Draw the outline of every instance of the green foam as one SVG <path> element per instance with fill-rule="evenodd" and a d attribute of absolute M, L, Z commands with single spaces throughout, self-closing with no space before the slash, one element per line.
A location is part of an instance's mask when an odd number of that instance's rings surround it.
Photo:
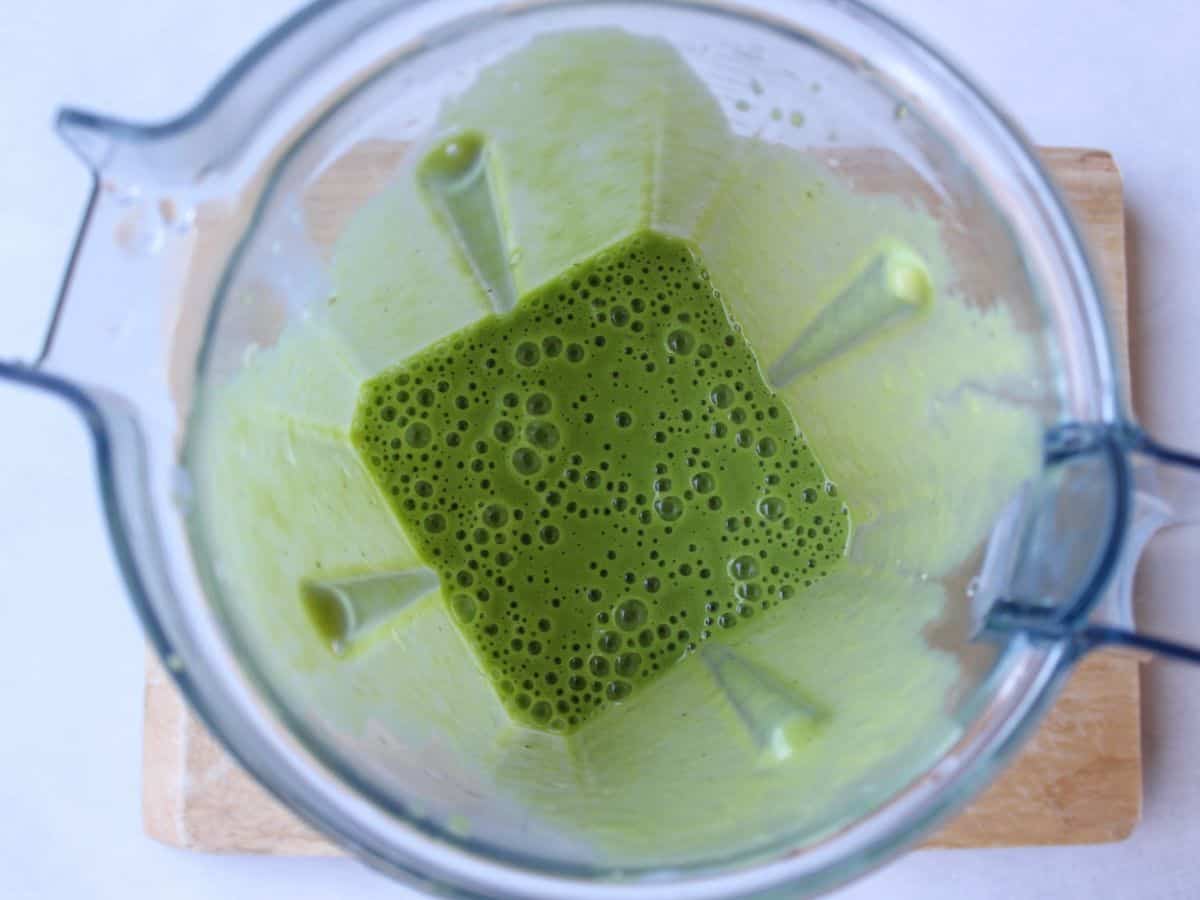
<path fill-rule="evenodd" d="M 537 727 L 568 733 L 613 703 L 621 703 L 709 639 L 762 616 L 782 602 L 794 603 L 842 557 L 849 533 L 848 513 L 787 409 L 764 382 L 756 359 L 692 248 L 683 242 L 645 231 L 595 256 L 523 298 L 511 313 L 488 317 L 407 359 L 364 385 L 351 438 L 421 557 L 439 576 L 448 605 L 513 717 Z"/>

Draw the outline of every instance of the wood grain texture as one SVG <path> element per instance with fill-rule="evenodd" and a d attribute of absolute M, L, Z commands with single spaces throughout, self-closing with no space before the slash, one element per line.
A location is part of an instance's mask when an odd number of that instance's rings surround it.
<path fill-rule="evenodd" d="M 1139 660 L 1129 655 L 1105 653 L 1088 658 L 1072 675 L 1053 709 L 1013 765 L 976 801 L 929 842 L 929 846 L 960 847 L 1106 842 L 1126 838 L 1140 818 L 1142 791 Z M 143 814 L 146 833 L 167 844 L 200 851 L 314 855 L 337 854 L 338 849 L 280 805 L 230 759 L 188 708 L 154 659 L 147 666 L 143 760 Z M 1042 156 L 1073 210 L 1106 280 L 1114 347 L 1128 392 L 1128 361 L 1123 198 L 1120 176 L 1110 154 L 1095 149 L 1046 149 Z M 331 166 L 304 202 L 314 244 L 327 249 L 353 209 L 391 176 L 403 155 L 393 146 L 371 147 L 369 163 L 342 161 Z"/>

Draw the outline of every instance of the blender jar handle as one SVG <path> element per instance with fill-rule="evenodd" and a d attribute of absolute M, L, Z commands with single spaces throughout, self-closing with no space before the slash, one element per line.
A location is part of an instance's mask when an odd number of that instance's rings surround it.
<path fill-rule="evenodd" d="M 1200 456 L 1164 446 L 1133 424 L 1122 423 L 1111 425 L 1062 425 L 1048 434 L 1045 455 L 1048 468 L 1070 466 L 1082 460 L 1089 466 L 1065 492 L 1063 478 L 1032 501 L 1023 497 L 1024 512 L 1006 513 L 1015 519 L 1025 515 L 1026 533 L 1015 551 L 998 554 L 1008 559 L 1004 589 L 995 592 L 981 623 L 986 633 L 1008 634 L 1018 631 L 1033 639 L 1068 642 L 1074 656 L 1105 647 L 1122 647 L 1200 665 L 1200 647 L 1135 631 L 1132 604 L 1134 573 L 1143 549 L 1162 528 L 1200 522 Z M 1042 587 L 1073 580 L 1055 569 L 1077 572 L 1079 567 L 1045 562 L 1047 557 L 1070 556 L 1073 551 L 1058 520 L 1064 493 L 1073 495 L 1068 501 L 1097 512 L 1101 506 L 1111 507 L 1108 537 L 1096 548 L 1095 559 L 1079 590 L 1059 591 Z M 1035 546 L 1058 528 L 1059 540 L 1050 542 L 1049 552 Z M 1105 466 L 1107 476 L 1101 479 L 1094 467 Z"/>
<path fill-rule="evenodd" d="M 1165 446 L 1135 426 L 1125 426 L 1120 430 L 1133 478 L 1133 501 L 1126 548 L 1116 576 L 1118 580 L 1114 588 L 1115 622 L 1089 621 L 1077 638 L 1081 652 L 1106 647 L 1120 647 L 1147 652 L 1200 665 L 1200 647 L 1141 633 L 1133 629 L 1132 598 L 1134 569 L 1145 547 L 1160 530 L 1174 526 L 1200 523 L 1200 456 Z"/>

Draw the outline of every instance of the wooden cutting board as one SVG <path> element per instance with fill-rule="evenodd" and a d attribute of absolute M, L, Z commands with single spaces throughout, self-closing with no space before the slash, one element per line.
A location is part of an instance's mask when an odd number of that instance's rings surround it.
<path fill-rule="evenodd" d="M 1088 658 L 1073 674 L 1058 701 L 1017 761 L 968 809 L 933 837 L 928 845 L 950 847 L 1093 843 L 1119 840 L 1129 835 L 1141 815 L 1142 781 L 1138 658 L 1106 651 Z M 340 851 L 273 799 L 234 763 L 186 706 L 173 683 L 153 659 L 148 666 L 145 706 L 143 761 L 143 810 L 146 833 L 164 843 L 192 850 L 329 856 Z M 1128 388 L 1128 366 L 1124 216 L 1120 175 L 1109 153 L 1095 150 L 1046 149 L 1042 155 L 1077 216 L 1108 284 L 1115 346 Z M 402 154 L 379 146 L 369 154 L 368 165 L 335 163 L 304 201 L 317 244 L 328 247 L 352 210 L 391 175 Z M 192 259 L 213 254 L 219 249 L 197 244 Z"/>

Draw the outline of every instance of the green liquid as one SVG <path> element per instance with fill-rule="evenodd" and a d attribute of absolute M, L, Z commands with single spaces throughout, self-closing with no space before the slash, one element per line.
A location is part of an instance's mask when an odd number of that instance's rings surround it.
<path fill-rule="evenodd" d="M 283 286 L 243 282 L 218 325 L 215 359 L 228 360 L 203 374 L 188 431 L 187 462 L 197 489 L 191 524 L 198 560 L 211 559 L 209 590 L 271 689 L 294 714 L 321 725 L 352 764 L 390 773 L 415 808 L 456 831 L 464 821 L 480 843 L 611 870 L 702 864 L 833 833 L 923 774 L 959 735 L 959 710 L 979 658 L 961 631 L 961 580 L 1008 499 L 1041 465 L 1041 421 L 1035 409 L 1003 399 L 1012 385 L 1055 387 L 1053 371 L 1042 367 L 1037 326 L 978 292 L 947 251 L 944 220 L 903 194 L 862 190 L 822 164 L 820 155 L 790 147 L 787 123 L 753 138 L 733 135 L 721 104 L 666 43 L 608 29 L 541 36 L 481 73 L 475 84 L 443 107 L 436 133 L 454 136 L 455 150 L 433 146 L 357 213 L 339 240 L 333 263 L 336 303 L 314 305 L 274 338 Z M 780 400 L 794 412 L 855 522 L 853 553 L 808 589 L 723 631 L 673 665 L 659 656 L 660 675 L 566 737 L 525 727 L 532 718 L 492 687 L 505 678 L 477 641 L 449 564 L 430 572 L 420 557 L 436 560 L 415 514 L 395 515 L 405 497 L 381 490 L 349 432 L 364 381 L 407 359 L 395 377 L 440 351 L 434 342 L 497 334 L 527 316 L 536 290 L 576 263 L 647 229 L 683 237 L 695 246 Z M 688 505 L 672 536 L 726 549 Z M 625 534 L 605 545 L 591 540 L 567 576 L 583 581 L 590 557 L 631 546 Z M 604 442 L 559 431 L 561 443 L 596 467 Z M 724 604 L 736 583 L 714 565 L 709 580 Z M 455 358 L 454 371 L 483 385 L 485 372 Z M 577 371 L 558 365 L 549 380 L 556 391 Z M 572 529 L 615 522 L 616 510 L 602 520 L 568 520 Z M 653 477 L 640 469 L 637 490 L 652 496 Z M 451 465 L 441 434 L 428 450 Z M 264 345 L 246 353 L 247 322 Z M 661 446 L 640 438 L 651 467 Z M 675 399 L 654 380 L 658 400 L 674 409 Z M 515 598 L 538 619 L 537 596 Z M 704 400 L 702 389 L 684 381 L 676 389 Z M 734 502 L 720 479 L 713 493 Z M 674 565 L 696 560 L 675 549 Z"/>
<path fill-rule="evenodd" d="M 351 438 L 420 557 L 438 574 L 448 607 L 513 718 L 539 728 L 569 733 L 612 704 L 623 703 L 710 638 L 767 616 L 781 603 L 795 603 L 842 558 L 850 530 L 847 509 L 806 443 L 789 410 L 765 383 L 757 361 L 692 247 L 681 241 L 643 230 L 526 295 L 509 313 L 489 316 L 416 354 L 363 385 Z"/>

